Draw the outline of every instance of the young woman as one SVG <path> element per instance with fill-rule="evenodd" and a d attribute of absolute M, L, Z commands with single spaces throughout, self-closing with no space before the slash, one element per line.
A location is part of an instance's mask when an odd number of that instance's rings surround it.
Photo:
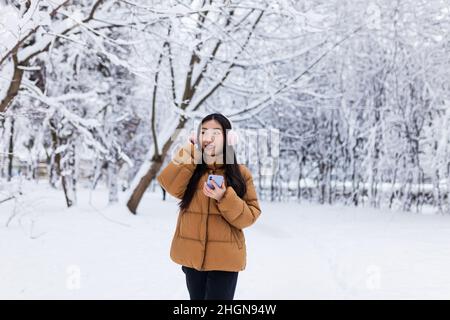
<path fill-rule="evenodd" d="M 180 210 L 170 252 L 171 259 L 182 266 L 191 300 L 209 299 L 224 300 L 233 300 L 239 271 L 245 270 L 246 264 L 246 247 L 243 229 L 255 223 L 261 213 L 250 170 L 243 165 L 238 163 L 230 140 L 227 135 L 232 126 L 229 120 L 221 114 L 215 112 L 202 119 L 196 138 L 192 138 L 178 150 L 157 178 L 158 182 L 168 193 L 181 200 L 179 204 Z M 220 186 L 212 180 L 213 189 L 207 185 L 208 175 L 220 175 L 224 177 L 223 182 Z"/>

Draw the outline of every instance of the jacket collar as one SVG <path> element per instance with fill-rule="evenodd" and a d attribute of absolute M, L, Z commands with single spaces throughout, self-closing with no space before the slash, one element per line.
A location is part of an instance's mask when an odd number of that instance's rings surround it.
<path fill-rule="evenodd" d="M 211 164 L 207 164 L 208 169 L 216 169 L 223 168 L 224 166 L 224 164 L 219 163 L 215 163 L 215 162 Z"/>

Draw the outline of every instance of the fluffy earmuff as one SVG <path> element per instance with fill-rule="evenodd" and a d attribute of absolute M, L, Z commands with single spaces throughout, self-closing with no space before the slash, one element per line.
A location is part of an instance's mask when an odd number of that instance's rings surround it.
<path fill-rule="evenodd" d="M 232 146 L 236 146 L 237 145 L 239 141 L 239 137 L 236 131 L 232 129 L 227 131 L 227 141 L 228 145 Z"/>

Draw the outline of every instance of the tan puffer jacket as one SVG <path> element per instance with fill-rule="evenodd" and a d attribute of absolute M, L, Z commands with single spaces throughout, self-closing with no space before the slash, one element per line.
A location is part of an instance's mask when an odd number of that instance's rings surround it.
<path fill-rule="evenodd" d="M 226 191 L 220 202 L 203 194 L 202 187 L 207 178 L 208 174 L 224 175 L 224 164 L 208 164 L 208 170 L 200 179 L 196 192 L 187 210 L 179 212 L 177 223 L 170 250 L 170 257 L 176 263 L 202 271 L 212 270 L 233 271 L 243 271 L 246 266 L 246 245 L 243 229 L 255 223 L 261 212 L 251 173 L 245 165 L 239 164 L 243 176 L 246 182 L 247 191 L 243 198 L 239 197 L 231 186 L 227 186 L 225 180 Z M 168 193 L 177 198 L 181 199 L 197 164 L 201 162 L 201 152 L 188 141 L 184 146 L 180 147 L 170 161 L 157 178 L 158 182 Z"/>

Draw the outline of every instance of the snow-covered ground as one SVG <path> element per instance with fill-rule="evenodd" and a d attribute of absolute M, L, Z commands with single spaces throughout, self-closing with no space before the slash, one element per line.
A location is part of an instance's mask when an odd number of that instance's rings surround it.
<path fill-rule="evenodd" d="M 426 298 L 450 299 L 450 216 L 426 215 L 355 208 L 321 206 L 306 204 L 261 202 L 262 214 L 256 224 L 245 230 L 248 254 L 247 269 L 240 273 L 235 299 L 305 299 Z M 107 206 L 105 192 L 80 190 L 78 207 L 65 209 L 63 194 L 43 185 L 34 185 L 35 192 L 26 191 L 16 210 L 17 215 L 7 228 L 5 224 L 12 212 L 13 201 L 0 204 L 0 299 L 60 298 L 65 299 L 188 299 L 182 268 L 169 259 L 169 250 L 177 215 L 176 200 L 171 198 L 164 203 L 159 192 L 146 194 L 137 216 L 131 216 L 122 205 Z"/>

